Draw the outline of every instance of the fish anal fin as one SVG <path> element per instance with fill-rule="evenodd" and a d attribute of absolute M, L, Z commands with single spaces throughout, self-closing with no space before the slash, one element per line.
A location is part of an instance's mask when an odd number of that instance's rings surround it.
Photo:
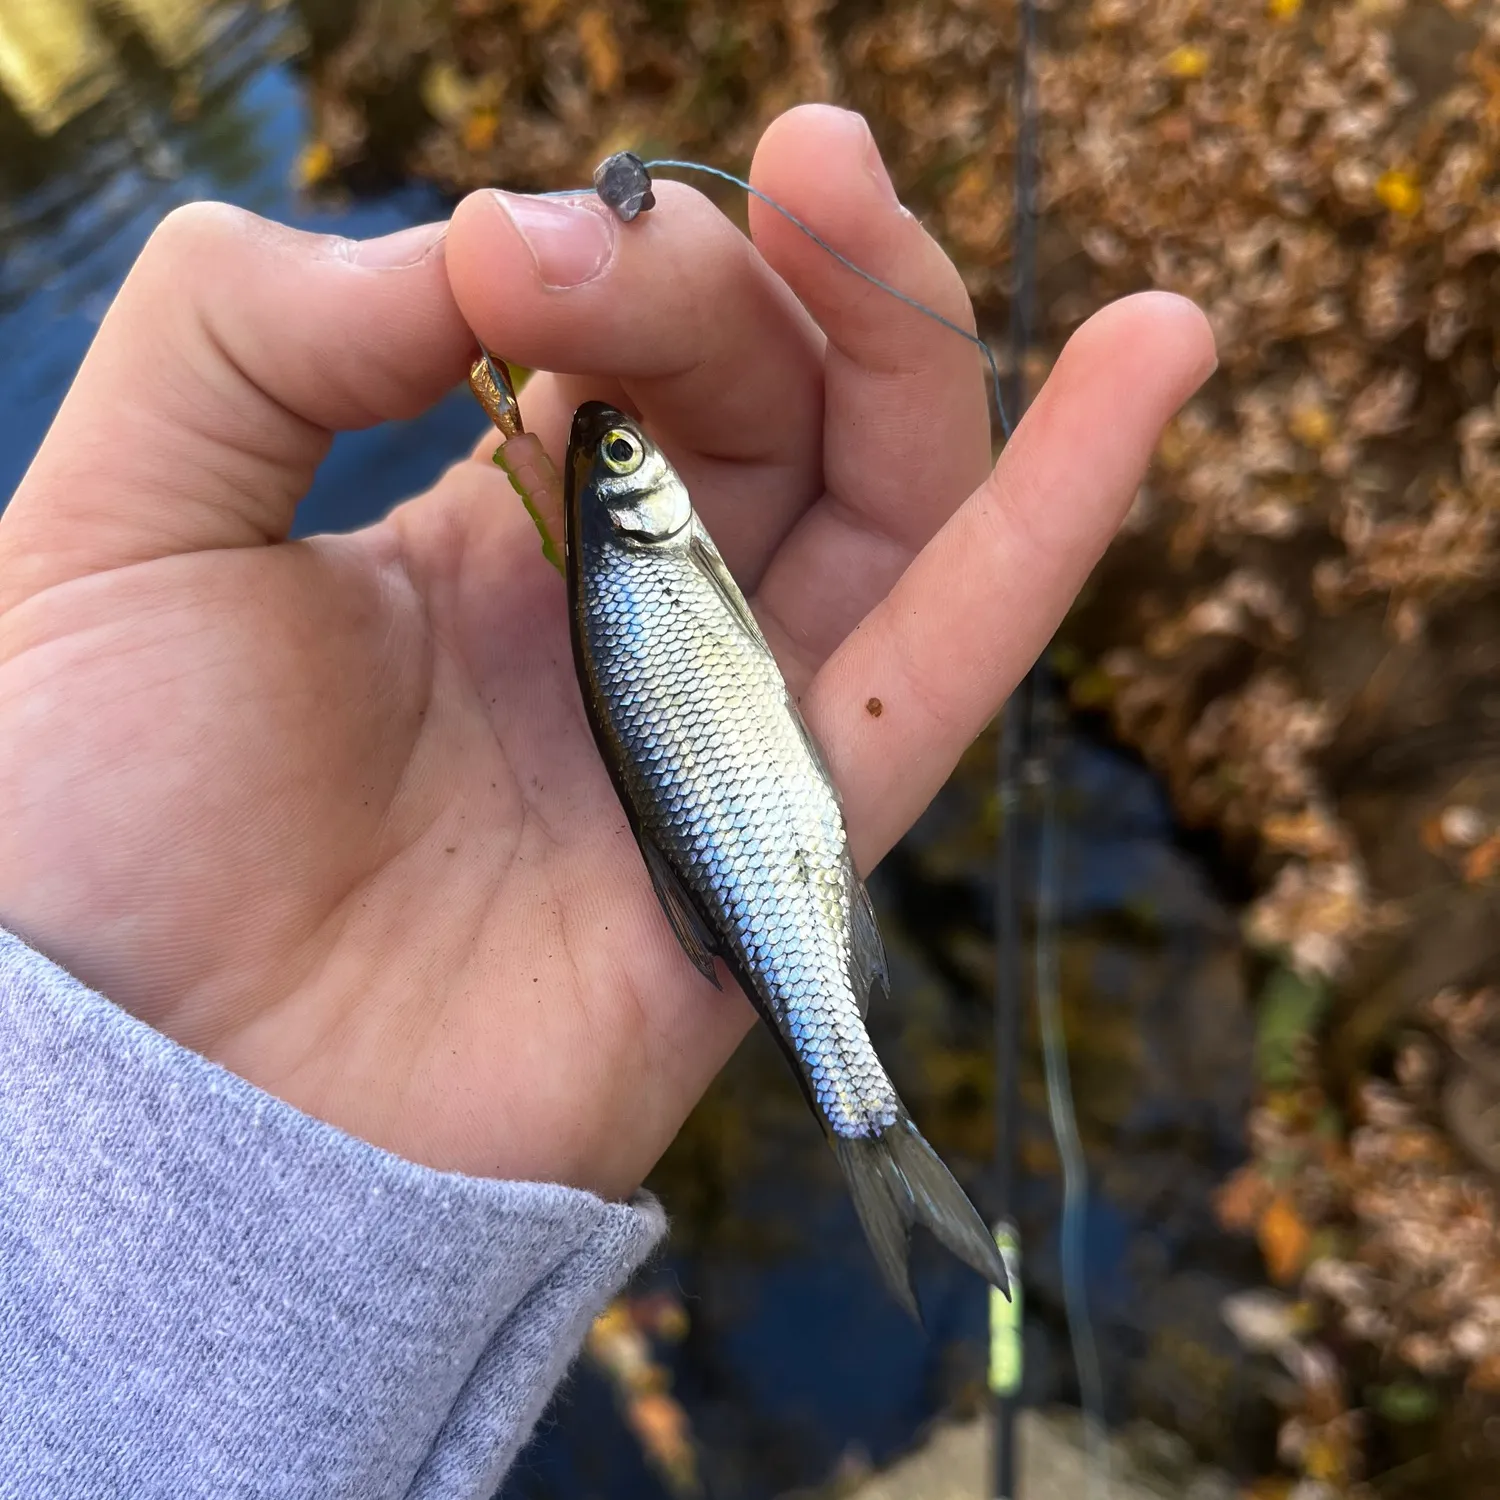
<path fill-rule="evenodd" d="M 868 889 L 864 882 L 856 878 L 852 902 L 851 923 L 852 971 L 853 988 L 863 1015 L 867 1014 L 874 988 L 878 985 L 883 995 L 889 995 L 889 979 L 886 956 Z"/>
<path fill-rule="evenodd" d="M 717 988 L 722 989 L 714 967 L 715 946 L 690 897 L 663 854 L 648 838 L 642 836 L 638 841 L 659 902 L 682 948 L 698 970 Z"/>

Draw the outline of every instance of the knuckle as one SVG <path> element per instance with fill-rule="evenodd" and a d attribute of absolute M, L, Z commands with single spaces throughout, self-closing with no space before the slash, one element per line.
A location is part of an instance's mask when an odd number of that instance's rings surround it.
<path fill-rule="evenodd" d="M 348 243 L 335 236 L 307 235 L 225 202 L 206 200 L 182 205 L 165 216 L 149 239 L 140 260 L 157 275 L 166 274 L 196 280 L 211 274 L 221 276 L 229 266 L 298 252 L 337 257 Z"/>
<path fill-rule="evenodd" d="M 173 259 L 200 253 L 206 249 L 249 238 L 256 216 L 226 203 L 204 201 L 186 204 L 172 210 L 160 223 L 149 239 L 144 253 L 154 259 Z"/>

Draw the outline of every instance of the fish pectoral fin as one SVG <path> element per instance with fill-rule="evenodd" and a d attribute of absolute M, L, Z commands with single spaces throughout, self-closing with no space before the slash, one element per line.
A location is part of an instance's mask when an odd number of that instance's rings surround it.
<path fill-rule="evenodd" d="M 656 895 L 683 950 L 698 969 L 716 988 L 723 989 L 714 970 L 715 943 L 699 915 L 688 893 L 662 853 L 648 838 L 640 837 L 639 842 Z"/>
<path fill-rule="evenodd" d="M 832 793 L 842 812 L 842 799 L 827 763 L 826 757 L 821 746 L 807 724 L 795 700 L 788 690 L 787 705 L 800 737 L 810 756 Z"/>
<path fill-rule="evenodd" d="M 695 516 L 688 546 L 688 557 L 714 587 L 732 616 L 751 641 L 771 657 L 772 652 L 749 605 L 708 533 Z"/>
<path fill-rule="evenodd" d="M 774 655 L 746 599 L 733 578 L 711 538 L 699 520 L 695 517 L 687 553 L 694 564 L 715 589 L 732 616 L 748 638 L 774 662 Z M 824 752 L 804 720 L 797 702 L 788 689 L 786 704 L 798 732 L 813 761 L 841 805 L 838 789 L 829 770 Z"/>
<path fill-rule="evenodd" d="M 886 956 L 868 889 L 864 882 L 856 878 L 851 922 L 852 976 L 854 991 L 858 999 L 862 1016 L 867 1014 L 875 984 L 879 985 L 883 995 L 889 995 L 889 979 Z"/>

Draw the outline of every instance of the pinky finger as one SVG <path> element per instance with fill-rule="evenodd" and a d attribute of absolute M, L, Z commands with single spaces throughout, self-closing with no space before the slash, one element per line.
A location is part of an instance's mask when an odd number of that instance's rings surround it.
<path fill-rule="evenodd" d="M 843 796 L 854 852 L 862 869 L 869 869 L 917 818 L 1049 640 L 1124 518 L 1164 425 L 1213 370 L 1216 358 L 1208 322 L 1190 302 L 1165 293 L 1143 293 L 1106 307 L 1076 333 L 990 476 L 913 561 L 892 590 L 832 655 L 809 687 L 802 704 Z"/>

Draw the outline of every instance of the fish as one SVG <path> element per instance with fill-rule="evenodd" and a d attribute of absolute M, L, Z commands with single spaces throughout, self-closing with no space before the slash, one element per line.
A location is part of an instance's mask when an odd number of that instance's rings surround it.
<path fill-rule="evenodd" d="M 667 920 L 690 961 L 717 987 L 716 958 L 736 981 L 778 1039 L 834 1152 L 879 1270 L 896 1301 L 921 1322 L 909 1265 L 912 1228 L 922 1225 L 963 1262 L 1009 1296 L 1005 1265 L 990 1230 L 904 1108 L 864 1024 L 873 992 L 889 995 L 889 969 L 869 893 L 854 864 L 839 793 L 755 617 L 663 451 L 636 420 L 605 403 L 586 402 L 574 414 L 565 469 L 565 562 L 571 641 L 586 716 Z"/>

